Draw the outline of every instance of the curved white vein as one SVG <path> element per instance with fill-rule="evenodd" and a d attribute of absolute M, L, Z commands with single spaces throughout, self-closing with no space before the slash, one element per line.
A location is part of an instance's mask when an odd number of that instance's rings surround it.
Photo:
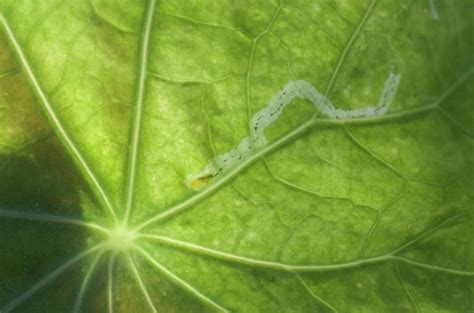
<path fill-rule="evenodd" d="M 388 260 L 391 259 L 391 255 L 385 255 L 377 257 L 358 260 L 352 262 L 323 265 L 295 265 L 257 259 L 220 251 L 191 243 L 157 235 L 144 234 L 139 236 L 139 237 L 151 239 L 176 247 L 184 249 L 205 255 L 241 264 L 258 267 L 271 269 L 290 272 L 301 272 L 320 271 L 333 270 L 356 267 Z"/>
<path fill-rule="evenodd" d="M 327 86 L 324 94 L 328 96 L 334 83 L 347 56 L 350 50 L 354 44 L 361 33 L 364 27 L 373 11 L 378 0 L 372 0 L 367 7 L 364 14 L 358 23 L 356 28 L 349 39 L 345 46 L 343 51 L 340 56 Z"/>
<path fill-rule="evenodd" d="M 154 258 L 143 249 L 137 246 L 134 248 L 146 259 L 161 272 L 174 282 L 207 304 L 221 312 L 229 312 L 229 311 L 202 293 L 185 281 L 176 275 L 154 259 Z"/>
<path fill-rule="evenodd" d="M 126 203 L 125 222 L 129 221 L 128 220 L 133 203 L 134 192 L 136 180 L 137 162 L 142 121 L 143 109 L 148 62 L 150 46 L 150 39 L 156 2 L 155 0 L 150 0 L 148 3 L 141 48 L 140 63 L 138 82 L 138 87 L 133 120 L 131 129 L 129 159 L 127 178 L 126 195 Z"/>
<path fill-rule="evenodd" d="M 430 270 L 435 271 L 443 272 L 456 275 L 465 276 L 474 276 L 474 271 L 467 271 L 448 268 L 440 266 L 434 265 L 412 260 L 402 257 L 395 256 L 391 258 L 408 264 L 416 266 Z"/>
<path fill-rule="evenodd" d="M 99 261 L 103 254 L 102 250 L 95 258 L 89 267 L 80 288 L 80 290 L 76 299 L 76 301 L 73 308 L 73 313 L 77 313 L 80 312 L 81 307 L 84 295 L 88 286 L 91 276 L 92 278 L 93 272 L 94 272 Z"/>
<path fill-rule="evenodd" d="M 14 219 L 31 220 L 49 222 L 75 225 L 89 228 L 97 230 L 105 233 L 109 233 L 109 230 L 101 226 L 94 223 L 86 222 L 72 218 L 58 216 L 54 215 L 24 212 L 13 211 L 0 209 L 0 217 L 12 218 Z"/>
<path fill-rule="evenodd" d="M 105 205 L 112 216 L 116 220 L 114 208 L 110 200 L 101 184 L 91 168 L 66 130 L 52 106 L 37 79 L 28 61 L 13 32 L 4 16 L 0 12 L 0 23 L 3 27 L 8 38 L 35 92 L 39 99 L 46 114 L 50 120 L 59 136 L 73 155 L 85 175 L 91 183 L 99 198 Z"/>
<path fill-rule="evenodd" d="M 148 234 L 143 234 L 138 237 L 150 239 L 172 246 L 204 255 L 244 265 L 297 273 L 297 272 L 328 271 L 354 268 L 366 265 L 389 261 L 394 261 L 398 260 L 428 269 L 447 272 L 452 274 L 470 276 L 474 275 L 474 272 L 446 268 L 434 265 L 426 264 L 417 261 L 413 261 L 397 255 L 396 254 L 401 252 L 416 242 L 412 241 L 399 248 L 393 250 L 385 254 L 369 258 L 361 259 L 344 263 L 325 264 L 321 265 L 316 264 L 304 265 L 296 265 L 258 259 L 238 255 L 202 246 L 192 243 L 163 236 Z M 427 236 L 419 236 L 417 240 L 421 240 Z M 436 226 L 433 231 L 442 226 Z M 426 233 L 431 233 L 431 230 Z"/>
<path fill-rule="evenodd" d="M 157 313 L 158 312 L 155 307 L 152 300 L 150 295 L 142 278 L 130 254 L 128 252 L 127 254 L 127 258 L 132 271 L 143 293 L 143 294 L 147 301 L 153 313 Z"/>
<path fill-rule="evenodd" d="M 108 276 L 107 283 L 107 295 L 108 311 L 109 313 L 113 313 L 114 312 L 113 289 L 113 285 L 114 281 L 113 278 L 116 255 L 115 253 L 112 253 L 109 260 L 108 264 L 107 275 Z"/>
<path fill-rule="evenodd" d="M 334 313 L 339 313 L 337 309 L 336 309 L 329 303 L 313 292 L 310 287 L 299 274 L 295 274 L 297 279 L 302 285 L 307 292 L 312 297 L 317 301 L 325 306 L 331 311 Z"/>

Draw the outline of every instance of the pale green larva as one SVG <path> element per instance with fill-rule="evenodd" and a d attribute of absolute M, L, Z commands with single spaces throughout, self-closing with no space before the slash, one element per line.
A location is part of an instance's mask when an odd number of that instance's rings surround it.
<path fill-rule="evenodd" d="M 330 100 L 322 94 L 313 86 L 308 82 L 303 80 L 291 81 L 270 100 L 269 104 L 258 112 L 254 114 L 251 120 L 251 132 L 250 136 L 244 138 L 238 146 L 225 154 L 216 156 L 202 171 L 196 174 L 190 175 L 186 178 L 186 184 L 189 188 L 197 190 L 205 186 L 231 168 L 247 159 L 257 151 L 268 144 L 264 132 L 265 128 L 278 119 L 285 107 L 291 103 L 293 99 L 298 98 L 309 101 L 314 105 L 315 109 L 325 116 L 336 119 L 351 119 L 365 117 L 382 115 L 386 113 L 391 102 L 396 93 L 400 80 L 400 75 L 392 73 L 390 73 L 386 81 L 377 106 L 370 106 L 365 108 L 349 110 L 338 109 L 334 107 Z"/>

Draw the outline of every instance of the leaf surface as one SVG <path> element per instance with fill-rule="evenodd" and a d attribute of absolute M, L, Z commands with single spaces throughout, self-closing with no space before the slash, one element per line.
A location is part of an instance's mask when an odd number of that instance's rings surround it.
<path fill-rule="evenodd" d="M 473 228 L 474 152 L 472 5 L 469 1 L 233 1 L 49 1 L 24 2 L 5 0 L 0 4 L 0 238 L 0 312 L 453 312 L 471 312 L 474 305 L 474 246 L 470 236 Z M 312 103 L 296 98 L 266 130 L 267 147 L 197 190 L 189 189 L 185 182 L 187 176 L 201 171 L 214 157 L 233 150 L 251 131 L 250 121 L 290 80 L 306 80 L 341 109 L 358 109 L 376 105 L 389 72 L 401 74 L 400 85 L 387 114 L 353 119 L 333 119 L 317 114 Z"/>

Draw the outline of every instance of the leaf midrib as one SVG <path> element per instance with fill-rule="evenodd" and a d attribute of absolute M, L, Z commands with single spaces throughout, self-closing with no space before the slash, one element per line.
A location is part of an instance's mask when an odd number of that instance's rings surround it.
<path fill-rule="evenodd" d="M 154 15 L 156 4 L 156 0 L 149 0 L 147 8 L 145 12 L 146 17 L 143 29 L 142 41 L 140 55 L 140 62 L 138 78 L 138 86 L 135 104 L 135 110 L 130 130 L 129 149 L 129 157 L 127 169 L 126 194 L 126 198 L 124 223 L 127 223 L 132 209 L 134 198 L 136 181 L 137 163 L 142 125 L 143 107 L 145 95 L 145 89 L 147 74 L 148 62 L 150 51 L 150 43 L 151 31 L 153 24 Z"/>
<path fill-rule="evenodd" d="M 424 263 L 415 261 L 399 255 L 410 247 L 428 237 L 443 227 L 456 221 L 463 217 L 474 214 L 473 210 L 467 210 L 457 214 L 424 231 L 405 243 L 383 254 L 367 258 L 362 258 L 342 263 L 318 264 L 306 264 L 298 265 L 253 258 L 214 249 L 170 237 L 144 233 L 138 237 L 147 240 L 154 240 L 160 243 L 174 247 L 182 250 L 216 258 L 239 264 L 253 267 L 270 269 L 289 272 L 302 272 L 329 271 L 353 268 L 389 261 L 400 261 L 417 266 L 426 268 L 437 271 L 441 271 L 457 275 L 468 276 L 474 276 L 474 272 L 472 271 L 453 269 Z"/>
<path fill-rule="evenodd" d="M 37 79 L 24 53 L 7 21 L 0 11 L 0 23 L 3 27 L 6 33 L 8 39 L 22 67 L 26 73 L 28 80 L 40 102 L 44 111 L 50 122 L 54 127 L 57 134 L 78 164 L 81 171 L 89 182 L 95 193 L 114 219 L 116 222 L 117 219 L 113 205 L 101 183 L 91 168 L 71 137 L 66 130 Z"/>

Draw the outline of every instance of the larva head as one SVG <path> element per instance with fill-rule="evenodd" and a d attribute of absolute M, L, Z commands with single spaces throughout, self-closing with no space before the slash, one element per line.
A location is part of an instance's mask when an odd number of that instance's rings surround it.
<path fill-rule="evenodd" d="M 208 176 L 200 177 L 196 178 L 190 182 L 190 187 L 195 190 L 198 190 L 202 188 L 208 184 L 213 180 L 215 176 L 211 175 L 206 175 Z"/>
<path fill-rule="evenodd" d="M 188 188 L 195 190 L 199 190 L 201 189 L 210 183 L 215 179 L 219 172 L 214 164 L 214 162 L 212 162 L 202 171 L 194 175 L 190 175 L 186 177 L 185 183 Z"/>

